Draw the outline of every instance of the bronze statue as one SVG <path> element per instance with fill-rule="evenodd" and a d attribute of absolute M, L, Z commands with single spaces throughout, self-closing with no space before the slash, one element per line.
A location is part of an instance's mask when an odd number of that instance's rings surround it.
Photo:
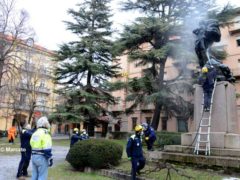
<path fill-rule="evenodd" d="M 212 55 L 208 52 L 214 42 L 220 42 L 221 36 L 221 34 L 218 21 L 213 19 L 202 21 L 199 24 L 199 28 L 196 29 L 192 31 L 196 36 L 195 47 L 195 51 L 197 55 L 199 62 L 199 64 L 201 68 L 205 66 L 209 69 L 214 68 L 216 68 L 217 72 L 218 72 L 217 79 L 221 81 L 224 81 L 235 82 L 235 78 L 233 77 L 229 67 L 223 64 Z"/>

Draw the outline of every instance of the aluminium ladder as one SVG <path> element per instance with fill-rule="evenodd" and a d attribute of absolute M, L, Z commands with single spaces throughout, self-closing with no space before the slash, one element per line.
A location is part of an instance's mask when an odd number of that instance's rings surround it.
<path fill-rule="evenodd" d="M 194 154 L 199 154 L 199 152 L 205 152 L 205 155 L 210 155 L 210 132 L 211 122 L 212 110 L 213 100 L 215 92 L 216 85 L 217 81 L 215 79 L 214 86 L 212 94 L 210 107 L 210 111 L 205 111 L 204 108 L 204 104 L 203 102 L 202 110 L 202 114 L 198 129 L 196 136 L 197 139 L 194 150 Z"/>

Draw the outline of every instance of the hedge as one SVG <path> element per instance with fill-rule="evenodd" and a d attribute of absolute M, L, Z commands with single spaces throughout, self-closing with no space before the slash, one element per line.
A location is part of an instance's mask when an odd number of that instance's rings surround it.
<path fill-rule="evenodd" d="M 119 164 L 120 161 L 122 156 L 123 151 L 123 147 L 120 145 L 110 140 L 100 139 L 88 139 L 90 140 L 80 141 L 78 142 L 71 147 L 67 155 L 66 159 L 74 168 L 79 170 L 83 170 L 84 167 L 90 167 L 96 169 L 105 168 L 109 166 L 109 164 L 114 166 Z"/>
<path fill-rule="evenodd" d="M 180 145 L 181 143 L 181 134 L 183 133 L 177 132 L 171 132 L 161 131 L 156 133 L 157 139 L 155 143 L 156 146 L 163 148 L 165 144 L 166 145 Z"/>

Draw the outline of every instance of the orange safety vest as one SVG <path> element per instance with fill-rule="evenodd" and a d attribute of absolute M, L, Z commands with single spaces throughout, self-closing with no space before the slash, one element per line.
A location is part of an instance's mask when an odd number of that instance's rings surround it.
<path fill-rule="evenodd" d="M 12 126 L 14 127 L 11 127 L 8 131 L 8 140 L 13 139 L 15 139 L 16 131 L 16 127 Z"/>

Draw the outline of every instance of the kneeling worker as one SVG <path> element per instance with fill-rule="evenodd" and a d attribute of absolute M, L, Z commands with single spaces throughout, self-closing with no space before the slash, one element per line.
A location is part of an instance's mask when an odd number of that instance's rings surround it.
<path fill-rule="evenodd" d="M 78 128 L 74 128 L 73 133 L 71 137 L 70 147 L 71 147 L 77 142 L 79 141 L 77 140 L 81 140 L 81 138 L 79 134 L 79 129 Z"/>
<path fill-rule="evenodd" d="M 135 128 L 135 134 L 130 137 L 128 141 L 126 150 L 128 158 L 129 159 L 131 160 L 132 166 L 132 172 L 131 170 L 132 178 L 130 179 L 135 180 L 136 180 L 136 173 L 138 173 L 139 174 L 141 169 L 143 169 L 145 165 L 145 159 L 143 155 L 142 146 L 142 142 L 141 137 L 143 128 L 141 125 L 137 125 Z"/>

